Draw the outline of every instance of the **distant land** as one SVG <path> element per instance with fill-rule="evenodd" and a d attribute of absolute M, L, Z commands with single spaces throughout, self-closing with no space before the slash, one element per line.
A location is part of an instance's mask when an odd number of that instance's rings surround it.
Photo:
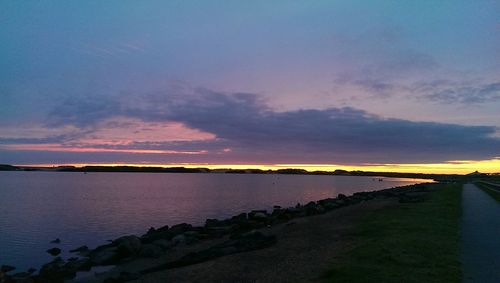
<path fill-rule="evenodd" d="M 62 172 L 116 172 L 139 173 L 208 173 L 231 174 L 284 174 L 307 175 L 328 175 L 351 176 L 391 177 L 394 178 L 408 178 L 431 179 L 438 181 L 450 181 L 461 180 L 472 177 L 477 178 L 500 178 L 500 173 L 481 173 L 476 171 L 466 175 L 456 174 L 438 174 L 416 173 L 388 172 L 354 171 L 350 171 L 338 169 L 333 171 L 309 171 L 302 169 L 282 169 L 272 170 L 250 169 L 211 169 L 202 167 L 198 168 L 174 167 L 132 166 L 84 166 L 80 167 L 72 166 L 59 166 L 49 167 L 27 166 L 17 166 L 5 164 L 0 164 L 0 171 L 39 171 Z"/>

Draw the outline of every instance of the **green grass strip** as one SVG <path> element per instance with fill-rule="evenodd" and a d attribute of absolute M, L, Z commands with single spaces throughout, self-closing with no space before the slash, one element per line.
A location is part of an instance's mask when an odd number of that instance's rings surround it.
<path fill-rule="evenodd" d="M 459 225 L 461 214 L 461 199 L 462 185 L 439 185 L 435 191 L 429 193 L 426 201 L 415 203 L 403 203 L 387 208 L 382 209 L 365 217 L 357 227 L 353 235 L 355 244 L 353 248 L 349 250 L 339 259 L 337 264 L 326 275 L 326 282 L 461 282 L 462 274 L 459 256 Z"/>

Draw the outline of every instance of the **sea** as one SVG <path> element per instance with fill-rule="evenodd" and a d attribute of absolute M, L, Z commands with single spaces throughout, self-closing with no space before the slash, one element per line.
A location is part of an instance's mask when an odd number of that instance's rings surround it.
<path fill-rule="evenodd" d="M 224 219 L 240 213 L 258 209 L 272 210 L 275 205 L 287 207 L 336 196 L 340 194 L 350 195 L 356 192 L 376 190 L 430 181 L 419 179 L 367 177 L 353 176 L 259 174 L 178 173 L 101 173 L 22 171 L 1 171 L 0 176 L 0 265 L 5 264 L 16 266 L 19 272 L 32 267 L 37 268 L 53 259 L 45 250 L 54 247 L 63 249 L 62 258 L 71 256 L 68 251 L 84 244 L 92 248 L 105 243 L 120 236 L 133 234 L 142 235 L 151 227 L 188 223 L 202 226 L 207 218 Z M 49 243 L 56 239 L 61 239 L 59 244 Z"/>

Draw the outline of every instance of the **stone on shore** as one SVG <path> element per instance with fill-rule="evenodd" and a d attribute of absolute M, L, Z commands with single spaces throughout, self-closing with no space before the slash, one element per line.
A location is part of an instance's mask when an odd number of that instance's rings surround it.
<path fill-rule="evenodd" d="M 144 244 L 142 248 L 140 254 L 141 257 L 152 258 L 157 258 L 163 255 L 164 253 L 163 249 L 160 247 L 156 245 L 152 244 Z"/>
<path fill-rule="evenodd" d="M 57 248 L 50 248 L 52 249 L 48 249 L 47 252 L 48 253 L 52 255 L 52 256 L 56 256 L 60 254 L 61 253 L 61 249 Z"/>
<path fill-rule="evenodd" d="M 138 255 L 141 249 L 142 245 L 141 241 L 137 236 L 131 235 L 130 236 L 126 236 L 118 238 L 117 240 L 113 241 L 113 244 L 117 245 L 117 251 L 120 257 L 125 257 Z"/>
<path fill-rule="evenodd" d="M 116 246 L 106 245 L 107 246 L 103 246 L 96 248 L 97 249 L 91 251 L 89 255 L 90 261 L 93 265 L 107 265 L 115 263 L 119 258 Z"/>
<path fill-rule="evenodd" d="M 4 273 L 7 273 L 16 269 L 16 267 L 8 265 L 3 265 L 0 267 L 0 271 Z"/>
<path fill-rule="evenodd" d="M 89 250 L 88 246 L 84 245 L 82 246 L 81 246 L 77 248 L 73 249 L 68 252 L 73 253 L 78 253 L 82 255 L 84 255 L 89 252 Z"/>

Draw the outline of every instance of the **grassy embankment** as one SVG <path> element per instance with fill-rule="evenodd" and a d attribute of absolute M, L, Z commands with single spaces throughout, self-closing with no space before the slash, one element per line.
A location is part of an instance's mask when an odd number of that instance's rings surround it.
<path fill-rule="evenodd" d="M 486 184 L 482 183 L 475 183 L 475 185 L 489 195 L 494 199 L 500 202 L 500 191 L 497 190 L 499 189 L 496 189 Z"/>
<path fill-rule="evenodd" d="M 426 195 L 425 201 L 414 203 L 401 203 L 392 207 L 383 209 L 365 217 L 357 227 L 354 236 L 355 246 L 339 258 L 338 263 L 326 275 L 327 281 L 332 282 L 461 282 L 462 274 L 459 258 L 459 223 L 461 215 L 461 197 L 462 185 L 439 185 L 438 189 Z"/>

